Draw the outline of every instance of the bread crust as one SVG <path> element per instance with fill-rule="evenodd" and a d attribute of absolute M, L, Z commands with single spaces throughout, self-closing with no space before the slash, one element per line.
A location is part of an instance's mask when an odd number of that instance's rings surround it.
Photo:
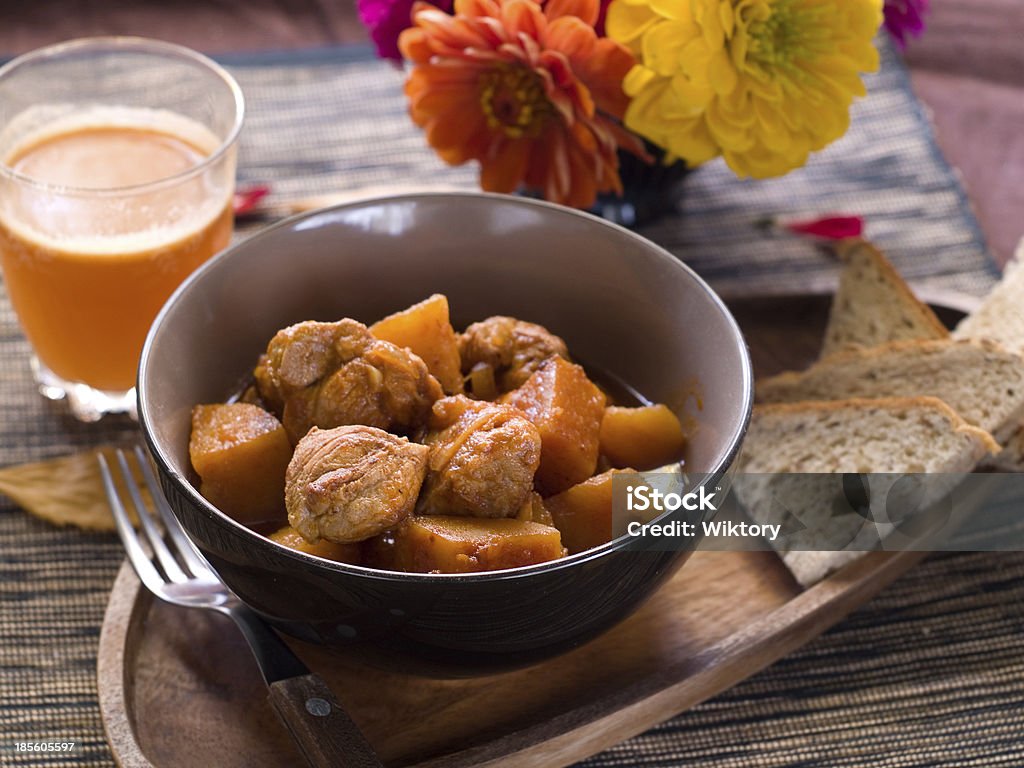
<path fill-rule="evenodd" d="M 953 338 L 991 338 L 1002 340 L 1007 347 L 1024 355 L 1024 309 L 1020 302 L 1024 285 L 1024 239 L 1022 239 L 1012 260 L 1007 264 L 1000 280 L 976 309 L 960 321 L 953 333 Z"/>
<path fill-rule="evenodd" d="M 844 317 L 838 301 L 856 257 L 865 257 L 896 293 L 898 302 L 906 314 L 913 316 L 915 326 L 919 328 L 920 339 L 944 339 L 949 337 L 949 331 L 943 324 L 928 305 L 920 301 L 900 274 L 884 254 L 867 240 L 857 238 L 843 241 L 837 247 L 837 253 L 846 271 L 840 283 L 840 288 L 834 299 L 825 333 L 820 358 L 826 359 L 849 348 L 865 347 L 849 342 L 843 343 L 834 337 L 840 334 L 838 329 L 844 324 L 851 321 Z"/>
<path fill-rule="evenodd" d="M 943 399 L 971 423 L 992 433 L 997 440 L 1006 440 L 1016 429 L 1024 415 L 1024 357 L 991 340 L 944 340 L 890 342 L 876 347 L 848 350 L 815 363 L 804 371 L 784 373 L 761 381 L 756 385 L 755 394 L 759 402 L 912 396 L 919 394 L 936 396 Z M 997 378 L 1006 383 L 1004 387 L 991 386 Z"/>
<path fill-rule="evenodd" d="M 913 397 L 856 398 L 824 401 L 818 400 L 809 400 L 787 403 L 757 404 L 754 409 L 755 415 L 778 415 L 808 413 L 832 413 L 846 410 L 867 409 L 879 409 L 893 411 L 920 409 L 930 410 L 946 419 L 954 432 L 973 437 L 990 453 L 996 454 L 1002 449 L 989 432 L 968 423 L 952 408 L 939 398 L 931 396 L 915 396 Z"/>
<path fill-rule="evenodd" d="M 1020 358 L 1021 357 L 998 342 L 985 338 L 969 338 L 957 339 L 947 338 L 943 339 L 893 341 L 870 347 L 854 347 L 845 349 L 817 361 L 802 371 L 787 371 L 762 380 L 757 385 L 758 396 L 764 390 L 798 381 L 812 373 L 849 362 L 863 361 L 867 362 L 892 355 L 925 354 L 942 354 L 957 347 L 980 347 L 983 351 Z"/>

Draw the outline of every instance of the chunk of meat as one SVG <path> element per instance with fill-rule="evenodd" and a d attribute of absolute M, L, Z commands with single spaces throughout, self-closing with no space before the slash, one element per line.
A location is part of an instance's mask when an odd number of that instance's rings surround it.
<path fill-rule="evenodd" d="M 537 429 L 521 412 L 509 406 L 472 400 L 462 395 L 443 399 L 435 403 L 428 430 L 423 441 L 430 449 L 427 475 L 417 507 L 417 513 L 428 515 L 457 515 L 495 518 L 514 517 L 529 497 L 541 454 L 541 439 Z"/>
<path fill-rule="evenodd" d="M 412 513 L 426 471 L 427 447 L 372 427 L 356 425 L 323 430 L 314 427 L 299 441 L 287 470 L 285 481 L 285 499 L 289 522 L 308 542 L 315 543 L 321 539 L 339 543 L 362 541 L 397 525 Z"/>
<path fill-rule="evenodd" d="M 468 374 L 479 364 L 490 366 L 494 372 L 499 389 L 506 392 L 521 386 L 543 362 L 554 355 L 569 360 L 567 347 L 564 341 L 540 325 L 505 316 L 495 316 L 470 325 L 460 337 L 459 346 L 463 373 Z"/>
<path fill-rule="evenodd" d="M 278 331 L 254 372 L 260 394 L 266 403 L 281 410 L 283 424 L 294 443 L 314 426 L 325 428 L 357 424 L 406 433 L 422 425 L 429 415 L 432 404 L 443 395 L 440 386 L 420 358 L 408 350 L 375 338 L 365 326 L 349 318 L 334 323 L 304 322 Z"/>

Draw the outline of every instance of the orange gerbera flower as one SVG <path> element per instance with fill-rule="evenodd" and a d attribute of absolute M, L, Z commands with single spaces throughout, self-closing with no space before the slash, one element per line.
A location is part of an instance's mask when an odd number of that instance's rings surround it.
<path fill-rule="evenodd" d="M 454 165 L 477 159 L 480 163 L 480 186 L 487 191 L 511 192 L 521 185 L 538 190 L 549 200 L 578 207 L 590 207 L 599 191 L 621 192 L 616 151 L 620 145 L 642 154 L 642 145 L 619 124 L 629 102 L 620 85 L 634 63 L 633 55 L 621 44 L 595 34 L 599 0 L 522 0 L 456 0 L 452 16 L 424 2 L 413 6 L 413 26 L 402 33 L 398 42 L 403 55 L 414 64 L 405 86 L 413 121 L 425 130 L 429 142 L 447 163 Z"/>

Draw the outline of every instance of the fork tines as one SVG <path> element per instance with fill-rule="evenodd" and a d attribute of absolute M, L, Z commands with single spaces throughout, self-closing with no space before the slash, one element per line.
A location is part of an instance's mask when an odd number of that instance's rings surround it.
<path fill-rule="evenodd" d="M 187 537 L 163 496 L 147 456 L 139 445 L 134 447 L 135 460 L 147 489 L 151 505 L 145 502 L 128 456 L 120 448 L 115 452 L 121 483 L 127 492 L 141 525 L 139 534 L 133 527 L 107 459 L 101 452 L 98 457 L 105 490 L 115 521 L 118 532 L 130 561 L 143 583 L 154 593 L 167 583 L 184 583 L 194 578 L 217 579 Z M 165 540 L 151 509 L 154 507 L 169 540 Z M 144 541 L 155 557 L 155 564 L 143 545 Z"/>

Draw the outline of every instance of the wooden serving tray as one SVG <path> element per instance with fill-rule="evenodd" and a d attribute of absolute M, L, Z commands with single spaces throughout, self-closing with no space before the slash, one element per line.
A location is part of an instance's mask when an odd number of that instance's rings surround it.
<path fill-rule="evenodd" d="M 370 669 L 346 659 L 341 653 L 294 641 L 292 646 L 308 665 L 325 679 L 389 767 L 441 768 L 567 766 L 639 733 L 736 684 L 820 634 L 920 560 L 925 552 L 870 553 L 810 589 L 802 590 L 773 552 L 699 552 L 636 614 L 601 637 L 565 655 L 523 670 L 466 680 L 433 680 Z M 140 584 L 126 562 L 115 582 L 100 638 L 98 677 L 101 711 L 114 757 L 124 768 L 158 768 L 210 764 L 225 768 L 276 768 L 303 763 L 268 702 L 266 689 L 243 639 L 228 619 L 203 611 L 176 608 L 156 601 Z M 746 334 L 758 376 L 805 365 L 816 356 L 828 309 L 828 296 L 803 294 L 792 296 L 735 298 L 728 302 Z M 945 296 L 932 302 L 943 321 L 953 324 L 970 305 L 971 299 Z"/>

